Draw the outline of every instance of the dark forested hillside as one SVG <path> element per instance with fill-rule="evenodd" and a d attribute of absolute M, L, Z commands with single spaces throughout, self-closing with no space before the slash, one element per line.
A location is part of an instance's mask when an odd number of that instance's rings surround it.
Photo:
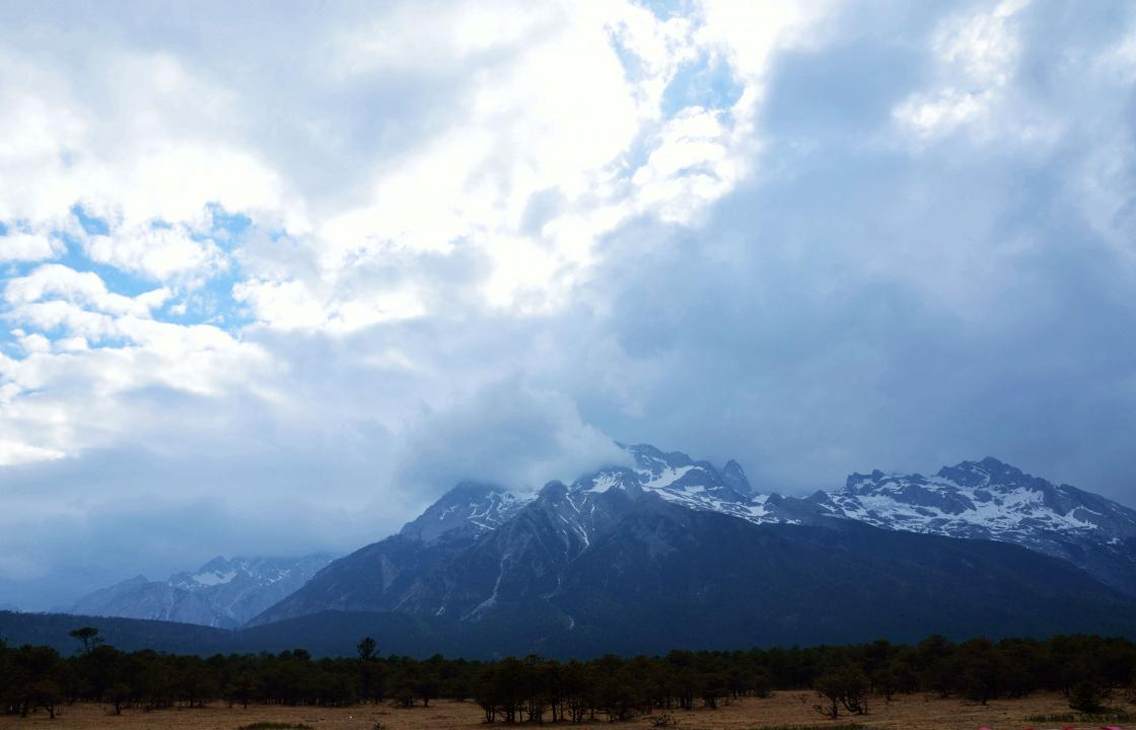
<path fill-rule="evenodd" d="M 316 656 L 340 656 L 353 654 L 359 635 L 372 635 L 391 651 L 412 656 L 425 656 L 458 646 L 449 624 L 388 613 L 329 612 L 240 631 L 216 629 L 197 625 L 155 621 L 60 614 L 40 614 L 0 612 L 0 639 L 11 645 L 44 645 L 65 653 L 74 649 L 75 642 L 68 633 L 79 626 L 95 626 L 107 643 L 127 651 L 147 649 L 164 652 L 205 656 L 217 653 L 276 652 L 301 646 Z"/>
<path fill-rule="evenodd" d="M 206 655 L 230 650 L 234 632 L 197 625 L 150 620 L 54 614 L 21 613 L 0 611 L 0 639 L 11 645 L 31 644 L 48 646 L 62 652 L 69 652 L 75 647 L 75 640 L 69 637 L 69 632 L 81 626 L 97 626 L 103 640 L 125 652 L 146 649 L 175 653 Z"/>

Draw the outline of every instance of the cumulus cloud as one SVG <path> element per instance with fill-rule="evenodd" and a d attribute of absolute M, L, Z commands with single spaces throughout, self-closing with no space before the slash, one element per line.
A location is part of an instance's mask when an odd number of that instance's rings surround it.
<path fill-rule="evenodd" d="M 85 306 L 95 311 L 120 315 L 149 316 L 151 308 L 162 303 L 168 293 L 163 290 L 153 290 L 137 297 L 126 296 L 109 291 L 102 279 L 94 272 L 80 272 L 61 264 L 47 264 L 39 267 L 26 276 L 12 278 L 5 284 L 4 297 L 8 304 L 17 308 L 50 300 L 63 301 Z"/>
<path fill-rule="evenodd" d="M 18 232 L 0 236 L 0 261 L 36 261 L 53 258 L 61 254 L 64 248 L 60 241 L 44 235 Z"/>
<path fill-rule="evenodd" d="M 532 490 L 553 479 L 569 482 L 581 474 L 604 465 L 627 463 L 627 456 L 602 431 L 582 420 L 574 402 L 563 393 L 531 387 L 514 379 L 483 386 L 471 397 L 448 403 L 440 410 L 427 412 L 407 437 L 401 448 L 400 478 L 423 487 L 427 493 L 464 479 L 482 480 Z"/>
<path fill-rule="evenodd" d="M 93 235 L 86 238 L 82 244 L 87 257 L 93 262 L 110 266 L 128 272 L 140 274 L 158 281 L 167 281 L 185 276 L 207 278 L 216 271 L 225 267 L 224 255 L 213 241 L 195 236 L 193 232 L 184 228 L 144 226 L 133 230 L 116 232 L 115 236 L 105 235 Z"/>
<path fill-rule="evenodd" d="M 741 3 L 707 0 L 666 9 L 631 3 L 427 3 L 246 9 L 172 13 L 143 2 L 116 8 L 11 5 L 0 9 L 0 305 L 0 535 L 0 599 L 44 608 L 74 592 L 142 571 L 155 577 L 222 553 L 351 549 L 388 533 L 459 478 L 489 479 L 523 490 L 622 458 L 611 441 L 650 441 L 721 461 L 738 457 L 762 488 L 796 492 L 839 484 L 846 472 L 876 467 L 921 470 L 986 454 L 1132 502 L 1133 361 L 1123 335 L 1133 329 L 1135 145 L 1131 110 L 1136 22 L 1131 6 L 1008 2 L 905 10 L 858 3 Z"/>

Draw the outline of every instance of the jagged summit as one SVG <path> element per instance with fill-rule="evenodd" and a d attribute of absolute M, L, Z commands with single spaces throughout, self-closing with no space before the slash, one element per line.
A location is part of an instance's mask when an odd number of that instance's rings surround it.
<path fill-rule="evenodd" d="M 731 459 L 724 466 L 721 471 L 721 475 L 725 483 L 732 489 L 740 494 L 750 495 L 753 494 L 753 489 L 749 482 L 743 469 L 739 463 Z"/>
<path fill-rule="evenodd" d="M 429 544 L 441 539 L 470 538 L 483 532 L 495 529 L 512 516 L 530 498 L 520 497 L 496 484 L 472 481 L 462 481 L 447 492 L 418 517 L 404 526 L 401 531 L 401 535 Z"/>
<path fill-rule="evenodd" d="M 945 466 L 935 475 L 965 487 L 978 487 L 986 485 L 1005 487 L 1023 486 L 1040 488 L 1049 483 L 1044 480 L 1024 473 L 1020 469 L 989 456 L 979 461 L 964 461 L 954 466 Z"/>
<path fill-rule="evenodd" d="M 541 498 L 556 501 L 564 498 L 568 493 L 568 487 L 556 479 L 545 484 L 541 489 L 537 497 Z"/>
<path fill-rule="evenodd" d="M 578 478 L 569 489 L 573 493 L 589 492 L 600 493 L 615 489 L 637 494 L 642 491 L 691 509 L 724 513 L 752 521 L 765 521 L 765 496 L 753 497 L 741 466 L 732 461 L 720 470 L 706 460 L 696 460 L 681 451 L 665 452 L 649 444 L 622 446 L 634 460 L 635 467 L 607 467 Z"/>

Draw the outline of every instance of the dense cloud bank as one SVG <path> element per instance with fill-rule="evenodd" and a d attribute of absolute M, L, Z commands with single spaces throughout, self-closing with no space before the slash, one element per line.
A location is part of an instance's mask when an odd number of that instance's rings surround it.
<path fill-rule="evenodd" d="M 853 469 L 918 470 L 988 454 L 1132 504 L 1136 399 L 1136 258 L 1136 22 L 1131 5 L 1009 2 L 937 5 L 686 3 L 664 10 L 642 6 L 395 4 L 377 10 L 343 4 L 332 11 L 208 8 L 10 6 L 0 11 L 0 158 L 0 310 L 0 599 L 39 609 L 138 571 L 160 576 L 219 554 L 348 550 L 388 532 L 461 477 L 532 487 L 620 458 L 610 441 L 646 441 L 720 461 L 737 457 L 758 489 L 797 492 L 836 485 Z"/>

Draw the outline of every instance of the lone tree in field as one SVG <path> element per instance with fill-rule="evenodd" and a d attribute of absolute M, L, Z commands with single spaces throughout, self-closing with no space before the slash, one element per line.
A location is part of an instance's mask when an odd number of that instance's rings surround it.
<path fill-rule="evenodd" d="M 103 642 L 99 636 L 99 630 L 94 627 L 87 626 L 76 629 L 69 632 L 69 636 L 82 642 L 84 654 L 89 654 L 93 647 Z"/>
<path fill-rule="evenodd" d="M 359 659 L 357 683 L 360 697 L 365 701 L 381 701 L 383 696 L 383 684 L 384 680 L 382 666 L 378 660 L 377 653 L 377 643 L 372 637 L 366 636 L 357 644 L 356 649 Z"/>
<path fill-rule="evenodd" d="M 870 684 L 867 677 L 859 667 L 850 665 L 827 671 L 814 681 L 814 688 L 826 703 L 813 706 L 821 715 L 835 720 L 839 715 L 839 709 L 842 705 L 848 712 L 859 715 L 866 714 L 868 710 L 867 697 Z"/>
<path fill-rule="evenodd" d="M 377 643 L 372 637 L 366 636 L 356 646 L 357 653 L 360 659 L 364 661 L 370 661 L 376 657 Z"/>

